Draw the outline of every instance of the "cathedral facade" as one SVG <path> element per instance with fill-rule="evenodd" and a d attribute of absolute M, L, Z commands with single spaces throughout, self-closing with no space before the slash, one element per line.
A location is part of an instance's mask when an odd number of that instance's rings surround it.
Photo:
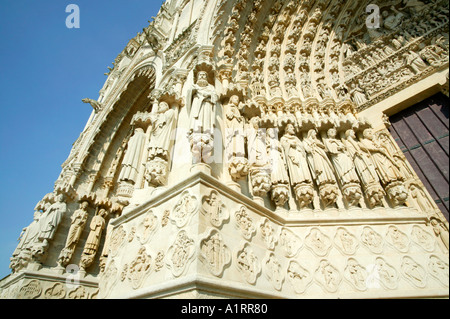
<path fill-rule="evenodd" d="M 25 229 L 11 258 L 11 274 L 0 282 L 1 298 L 406 298 L 449 298 L 448 162 L 449 2 L 440 0 L 343 1 L 339 0 L 166 0 L 154 20 L 130 41 L 116 58 L 98 99 L 82 99 L 94 108 L 86 126 L 74 144 L 52 191 L 36 204 L 33 222 Z"/>

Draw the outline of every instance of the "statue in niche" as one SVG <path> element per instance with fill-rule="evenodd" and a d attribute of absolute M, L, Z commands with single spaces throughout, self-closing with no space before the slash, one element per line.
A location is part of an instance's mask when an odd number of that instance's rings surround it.
<path fill-rule="evenodd" d="M 336 138 L 336 129 L 330 128 L 327 132 L 327 138 L 323 141 L 330 156 L 340 182 L 343 188 L 343 193 L 350 205 L 357 205 L 362 196 L 359 184 L 359 180 L 354 163 L 349 155 L 343 142 Z"/>
<path fill-rule="evenodd" d="M 189 133 L 203 133 L 213 135 L 215 123 L 215 118 L 216 106 L 218 99 L 214 86 L 208 83 L 208 75 L 206 71 L 199 71 L 197 75 L 197 82 L 188 91 L 186 99 L 186 106 L 190 117 L 189 126 Z"/>
<path fill-rule="evenodd" d="M 93 218 L 90 224 L 90 231 L 87 239 L 85 245 L 82 255 L 81 260 L 81 268 L 85 269 L 91 265 L 99 247 L 102 233 L 106 225 L 106 218 L 108 214 L 105 208 L 100 208 L 96 215 Z"/>
<path fill-rule="evenodd" d="M 224 107 L 225 115 L 225 132 L 226 130 L 225 138 L 226 142 L 225 143 L 226 156 L 231 177 L 235 180 L 239 179 L 247 175 L 248 171 L 248 165 L 247 160 L 245 157 L 245 119 L 240 113 L 239 108 L 242 106 L 237 95 L 231 96 L 228 104 Z"/>
<path fill-rule="evenodd" d="M 67 211 L 67 206 L 65 202 L 64 203 L 65 197 L 63 194 L 58 194 L 56 197 L 56 202 L 51 205 L 46 209 L 45 213 L 42 214 L 39 222 L 40 228 L 36 243 L 33 246 L 33 256 L 39 260 L 43 257 L 49 245 L 49 243 L 53 238 L 56 232 L 58 227 L 64 216 Z"/>
<path fill-rule="evenodd" d="M 134 130 L 134 135 L 130 138 L 124 158 L 122 162 L 122 166 L 119 177 L 119 181 L 125 181 L 130 183 L 134 185 L 138 174 L 140 159 L 141 161 L 142 152 L 145 144 L 146 138 L 145 132 L 142 128 L 136 127 Z"/>
<path fill-rule="evenodd" d="M 295 134 L 295 129 L 292 123 L 288 123 L 285 129 L 285 133 L 281 139 L 280 142 L 284 150 L 290 180 L 290 184 L 294 187 L 295 192 L 301 208 L 307 207 L 311 203 L 313 196 L 312 178 L 309 170 L 305 151 L 299 138 Z"/>
<path fill-rule="evenodd" d="M 385 193 L 383 189 L 380 184 L 378 176 L 374 166 L 367 153 L 361 151 L 354 131 L 350 129 L 345 132 L 345 137 L 344 144 L 355 166 L 355 167 L 363 186 L 363 188 L 368 198 L 369 203 L 372 207 L 380 205 Z"/>
<path fill-rule="evenodd" d="M 148 161 L 146 165 L 146 172 L 145 177 L 149 184 L 155 186 L 165 185 L 167 176 L 168 167 L 170 159 L 170 148 L 173 138 L 176 122 L 176 111 L 169 108 L 169 105 L 163 101 L 159 103 L 157 112 L 155 115 L 151 114 L 152 126 L 150 136 L 150 140 L 148 148 Z"/>
<path fill-rule="evenodd" d="M 306 137 L 303 142 L 312 174 L 319 188 L 321 197 L 325 204 L 327 206 L 334 203 L 338 194 L 337 191 L 336 182 L 332 165 L 327 156 L 325 150 L 325 146 L 317 137 L 317 133 L 315 129 L 308 130 L 308 132 Z"/>
<path fill-rule="evenodd" d="M 271 175 L 272 193 L 272 198 L 277 206 L 282 208 L 288 199 L 289 195 L 289 178 L 286 165 L 285 158 L 284 150 L 278 138 L 277 130 L 273 128 L 269 128 L 267 131 L 267 148 L 270 160 Z"/>
<path fill-rule="evenodd" d="M 87 209 L 89 205 L 88 201 L 83 201 L 80 205 L 79 209 L 76 210 L 71 217 L 71 226 L 70 226 L 65 246 L 61 252 L 59 258 L 59 263 L 63 266 L 67 265 L 69 262 L 81 236 L 83 230 L 87 221 L 88 213 Z"/>

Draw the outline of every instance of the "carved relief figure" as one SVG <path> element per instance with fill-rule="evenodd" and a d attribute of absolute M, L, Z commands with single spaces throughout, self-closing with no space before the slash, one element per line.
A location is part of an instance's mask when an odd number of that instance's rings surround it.
<path fill-rule="evenodd" d="M 435 245 L 435 239 L 434 239 L 432 234 L 429 233 L 417 225 L 415 225 L 412 230 L 411 235 L 412 240 L 426 251 L 430 252 L 434 251 Z"/>
<path fill-rule="evenodd" d="M 263 218 L 260 224 L 260 227 L 261 235 L 265 244 L 268 249 L 273 250 L 277 241 L 277 239 L 275 235 L 275 231 L 273 227 L 267 218 Z"/>
<path fill-rule="evenodd" d="M 356 239 L 349 231 L 342 227 L 339 227 L 336 233 L 334 240 L 334 242 L 336 245 L 344 254 L 351 255 L 355 253 L 359 245 Z"/>
<path fill-rule="evenodd" d="M 376 232 L 370 227 L 366 226 L 363 230 L 361 237 L 361 241 L 370 251 L 374 253 L 379 254 L 382 252 L 383 248 L 383 240 L 381 235 Z"/>
<path fill-rule="evenodd" d="M 287 276 L 297 294 L 300 294 L 304 292 L 312 281 L 312 277 L 309 271 L 294 260 L 291 260 L 288 267 L 287 272 Z"/>
<path fill-rule="evenodd" d="M 137 256 L 132 261 L 127 269 L 127 278 L 131 281 L 133 289 L 137 289 L 141 287 L 142 283 L 149 274 L 151 270 L 152 258 L 147 252 L 145 247 L 141 247 L 138 252 Z"/>
<path fill-rule="evenodd" d="M 321 260 L 319 266 L 316 271 L 316 279 L 326 291 L 331 292 L 336 292 L 338 288 L 341 281 L 341 276 L 337 268 L 332 265 L 329 261 L 325 260 Z"/>
<path fill-rule="evenodd" d="M 448 252 L 449 248 L 449 233 L 448 229 L 445 224 L 441 221 L 435 218 L 432 218 L 430 222 L 436 236 L 439 239 L 442 246 L 443 250 Z"/>
<path fill-rule="evenodd" d="M 410 257 L 408 256 L 404 256 L 402 260 L 401 269 L 402 274 L 414 285 L 420 288 L 421 288 L 425 287 L 426 283 L 426 272 L 422 266 L 421 266 Z"/>
<path fill-rule="evenodd" d="M 268 254 L 265 259 L 263 263 L 264 265 L 265 274 L 268 279 L 276 290 L 281 290 L 283 282 L 284 282 L 284 275 L 282 271 L 282 267 L 281 265 L 275 256 L 273 252 L 268 252 Z"/>
<path fill-rule="evenodd" d="M 375 269 L 379 276 L 380 281 L 383 286 L 388 289 L 396 289 L 398 285 L 398 277 L 397 272 L 394 267 L 393 267 L 386 262 L 382 257 L 377 257 L 375 263 L 376 264 Z"/>
<path fill-rule="evenodd" d="M 294 233 L 288 228 L 283 227 L 280 234 L 279 243 L 280 245 L 283 249 L 286 257 L 289 258 L 294 257 L 298 252 L 302 245 L 301 239 Z"/>
<path fill-rule="evenodd" d="M 328 236 L 327 236 L 318 228 L 311 228 L 310 232 L 308 235 L 305 239 L 305 243 L 316 255 L 321 256 L 325 256 L 328 252 L 331 247 L 331 241 Z"/>
<path fill-rule="evenodd" d="M 445 262 L 441 259 L 435 255 L 431 255 L 429 258 L 428 269 L 429 273 L 435 278 L 441 282 L 444 286 L 448 287 L 449 285 L 449 264 Z"/>
<path fill-rule="evenodd" d="M 261 267 L 257 257 L 246 242 L 244 245 L 237 253 L 236 265 L 238 269 L 243 277 L 248 283 L 252 285 L 256 283 L 257 278 L 261 272 Z"/>
<path fill-rule="evenodd" d="M 171 269 L 172 273 L 176 278 L 183 274 L 195 253 L 195 249 L 194 240 L 188 237 L 186 231 L 183 230 L 178 233 L 176 238 L 174 242 L 170 247 L 167 254 L 166 265 Z"/>
<path fill-rule="evenodd" d="M 240 230 L 245 239 L 250 240 L 253 235 L 256 231 L 253 220 L 249 215 L 245 207 L 243 205 L 237 213 L 236 211 L 235 215 L 237 226 Z"/>
<path fill-rule="evenodd" d="M 158 220 L 156 216 L 151 209 L 150 211 L 148 211 L 142 223 L 138 225 L 137 232 L 137 236 L 141 244 L 148 242 L 151 237 L 155 232 L 158 225 Z"/>
<path fill-rule="evenodd" d="M 409 240 L 407 235 L 401 231 L 395 226 L 390 226 L 388 229 L 386 236 L 386 241 L 397 249 L 402 252 L 407 252 L 409 248 Z"/>
<path fill-rule="evenodd" d="M 201 240 L 200 245 L 201 254 L 203 262 L 208 269 L 213 275 L 217 276 L 221 276 L 223 272 L 225 267 L 231 262 L 231 254 L 229 248 L 225 244 L 220 233 L 216 230 L 210 230 L 206 238 Z"/>
<path fill-rule="evenodd" d="M 202 200 L 202 212 L 208 217 L 211 224 L 216 227 L 220 227 L 224 221 L 229 220 L 229 214 L 224 205 L 217 191 L 212 190 L 209 196 L 204 196 Z"/>
<path fill-rule="evenodd" d="M 184 191 L 180 196 L 180 198 L 174 208 L 170 216 L 176 225 L 180 228 L 186 225 L 190 219 L 191 216 L 197 211 L 198 207 L 198 202 L 196 196 L 190 195 L 189 191 Z"/>
<path fill-rule="evenodd" d="M 364 267 L 359 264 L 354 258 L 349 258 L 347 262 L 347 265 L 344 271 L 344 275 L 345 279 L 349 281 L 357 290 L 363 291 L 367 290 L 367 286 L 366 282 L 368 275 Z"/>

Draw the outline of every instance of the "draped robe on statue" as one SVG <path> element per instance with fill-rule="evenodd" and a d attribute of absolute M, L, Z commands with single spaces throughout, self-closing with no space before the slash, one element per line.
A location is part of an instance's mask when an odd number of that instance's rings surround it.
<path fill-rule="evenodd" d="M 149 158 L 150 160 L 156 157 L 159 157 L 167 161 L 169 160 L 169 149 L 171 141 L 173 137 L 173 133 L 176 113 L 173 109 L 169 109 L 164 112 L 157 114 L 155 120 L 152 124 L 152 128 L 150 140 L 149 151 Z"/>
<path fill-rule="evenodd" d="M 306 154 L 302 147 L 301 142 L 297 136 L 289 134 L 285 134 L 281 139 L 281 144 L 283 147 L 285 153 L 291 184 L 294 186 L 301 183 L 311 183 L 312 181 L 311 175 L 308 166 L 306 158 Z"/>
<path fill-rule="evenodd" d="M 194 84 L 192 88 L 188 90 L 186 101 L 186 106 L 190 117 L 189 128 L 190 133 L 213 133 L 215 121 L 215 112 L 216 104 L 218 101 L 214 86 L 207 84 L 209 85 L 203 87 L 196 84 Z"/>
<path fill-rule="evenodd" d="M 126 180 L 130 181 L 135 182 L 138 174 L 139 166 L 146 138 L 144 131 L 140 128 L 136 128 L 133 136 L 129 139 L 127 150 L 124 157 L 122 164 L 122 168 L 119 177 L 120 181 Z"/>

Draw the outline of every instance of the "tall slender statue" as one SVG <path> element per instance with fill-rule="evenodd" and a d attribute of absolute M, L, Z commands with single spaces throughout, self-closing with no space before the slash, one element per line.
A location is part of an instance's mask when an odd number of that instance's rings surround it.
<path fill-rule="evenodd" d="M 332 165 L 325 151 L 326 150 L 325 146 L 317 137 L 317 133 L 315 129 L 310 129 L 308 132 L 306 137 L 303 142 L 312 174 L 319 188 L 320 196 L 325 206 L 325 207 L 334 204 L 337 198 L 338 190 Z"/>
<path fill-rule="evenodd" d="M 308 165 L 306 157 L 306 153 L 299 138 L 295 134 L 295 129 L 293 124 L 288 123 L 285 129 L 285 133 L 280 141 L 285 153 L 287 166 L 291 185 L 294 189 L 296 196 L 301 208 L 307 207 L 312 202 L 314 194 L 311 174 Z"/>
<path fill-rule="evenodd" d="M 146 137 L 144 130 L 142 128 L 136 127 L 133 135 L 130 139 L 128 143 L 124 158 L 122 162 L 122 165 L 119 177 L 119 181 L 126 181 L 134 184 L 138 175 L 140 161 L 142 156 L 142 152 L 144 148 Z"/>
<path fill-rule="evenodd" d="M 155 186 L 165 185 L 167 181 L 168 166 L 170 162 L 170 149 L 173 142 L 176 125 L 176 114 L 175 110 L 169 108 L 169 105 L 163 101 L 159 103 L 157 113 L 151 115 L 152 124 L 148 149 L 148 157 L 146 167 L 146 172 L 145 177 L 149 184 Z"/>
<path fill-rule="evenodd" d="M 90 231 L 87 239 L 85 244 L 81 259 L 81 268 L 84 269 L 88 268 L 92 263 L 94 259 L 100 245 L 101 236 L 104 228 L 106 227 L 106 219 L 108 212 L 104 208 L 100 208 L 96 215 L 92 219 L 90 226 Z"/>
<path fill-rule="evenodd" d="M 80 204 L 80 208 L 76 210 L 73 214 L 71 218 L 71 226 L 70 226 L 65 246 L 61 252 L 59 258 L 59 262 L 63 267 L 69 263 L 78 242 L 81 236 L 81 234 L 84 229 L 85 225 L 87 221 L 88 215 L 87 209 L 89 205 L 88 201 L 84 201 Z"/>
<path fill-rule="evenodd" d="M 336 138 L 336 129 L 330 128 L 327 132 L 327 138 L 323 140 L 328 153 L 329 153 L 340 183 L 343 189 L 343 193 L 347 201 L 351 205 L 357 205 L 362 196 L 359 180 L 355 167 L 355 165 L 348 153 L 347 149 L 341 140 Z"/>
<path fill-rule="evenodd" d="M 38 261 L 42 261 L 45 257 L 50 242 L 54 237 L 59 226 L 64 216 L 67 211 L 67 206 L 65 202 L 65 196 L 62 194 L 58 194 L 56 197 L 56 202 L 51 205 L 50 206 L 41 217 L 39 221 L 40 229 L 37 239 L 34 244 L 32 249 L 33 251 L 33 255 Z"/>
<path fill-rule="evenodd" d="M 363 137 L 360 141 L 360 149 L 369 155 L 375 165 L 375 167 L 382 184 L 385 188 L 394 206 L 402 205 L 406 201 L 408 194 L 406 189 L 403 184 L 404 179 L 400 172 L 398 165 L 374 136 L 372 129 L 365 129 L 363 132 Z"/>
<path fill-rule="evenodd" d="M 361 152 L 354 130 L 350 129 L 345 132 L 344 146 L 345 145 L 349 155 L 355 165 L 356 170 L 362 183 L 365 194 L 371 207 L 382 205 L 382 200 L 384 197 L 385 193 L 380 184 L 380 182 L 374 166 L 367 153 Z"/>
<path fill-rule="evenodd" d="M 287 170 L 287 166 L 285 161 L 285 157 L 284 150 L 278 138 L 277 130 L 273 128 L 269 128 L 267 131 L 267 148 L 270 160 L 271 175 L 271 179 L 272 189 L 271 188 L 272 198 L 277 206 L 282 208 L 288 199 L 289 195 L 289 178 Z"/>
<path fill-rule="evenodd" d="M 215 122 L 216 105 L 218 101 L 218 97 L 215 91 L 214 86 L 208 83 L 208 74 L 204 71 L 199 71 L 197 75 L 197 81 L 187 93 L 186 102 L 186 107 L 188 111 L 190 119 L 189 124 L 189 133 L 208 133 L 212 135 L 214 130 Z"/>

